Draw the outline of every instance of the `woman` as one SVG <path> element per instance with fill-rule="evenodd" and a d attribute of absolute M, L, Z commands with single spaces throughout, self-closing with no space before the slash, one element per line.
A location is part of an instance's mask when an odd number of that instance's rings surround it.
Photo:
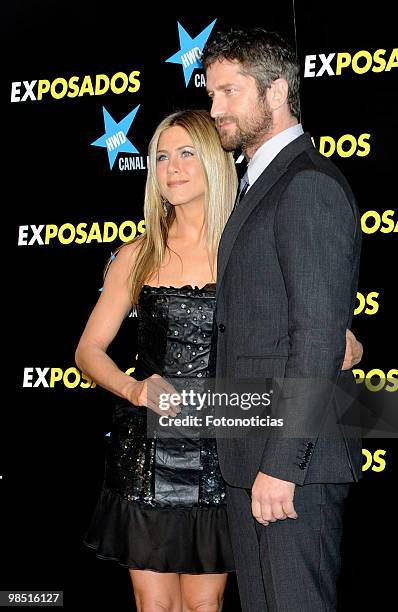
<path fill-rule="evenodd" d="M 98 557 L 114 559 L 129 568 L 138 610 L 200 610 L 204 612 L 221 609 L 227 573 L 234 570 L 228 532 L 224 485 L 218 466 L 215 440 L 196 431 L 164 437 L 158 418 L 147 419 L 151 414 L 172 417 L 193 414 L 196 406 L 172 405 L 165 411 L 159 407 L 159 395 L 189 388 L 197 389 L 202 379 L 213 375 L 209 361 L 215 300 L 216 258 L 220 237 L 233 206 L 237 185 L 233 156 L 222 149 L 212 120 L 206 111 L 182 111 L 169 116 L 157 128 L 149 146 L 149 170 L 145 194 L 146 234 L 118 249 L 117 257 L 108 269 L 101 295 L 89 319 L 76 351 L 76 364 L 99 384 L 124 400 L 116 407 L 107 456 L 104 485 L 85 543 L 96 550 Z M 123 373 L 105 352 L 133 303 L 138 307 L 138 357 L 133 378 Z"/>

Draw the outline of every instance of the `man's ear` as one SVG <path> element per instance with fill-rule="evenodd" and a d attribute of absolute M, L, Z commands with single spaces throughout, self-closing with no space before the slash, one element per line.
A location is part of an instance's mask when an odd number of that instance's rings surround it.
<path fill-rule="evenodd" d="M 288 84 L 286 80 L 282 78 L 278 78 L 273 81 L 270 86 L 267 90 L 266 94 L 268 103 L 271 110 L 275 111 L 281 107 L 287 102 L 288 94 Z"/>

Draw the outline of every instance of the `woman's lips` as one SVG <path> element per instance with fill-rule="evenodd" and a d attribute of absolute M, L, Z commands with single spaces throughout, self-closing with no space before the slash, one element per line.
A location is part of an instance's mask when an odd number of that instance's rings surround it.
<path fill-rule="evenodd" d="M 176 181 L 172 182 L 168 182 L 167 185 L 169 187 L 175 187 L 180 186 L 187 183 L 189 181 Z"/>

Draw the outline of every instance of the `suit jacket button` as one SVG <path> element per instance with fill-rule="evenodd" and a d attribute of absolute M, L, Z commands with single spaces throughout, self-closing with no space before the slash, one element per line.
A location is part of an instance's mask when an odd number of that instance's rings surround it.
<path fill-rule="evenodd" d="M 224 324 L 222 323 L 220 323 L 218 327 L 219 331 L 222 333 L 224 332 L 226 328 Z"/>

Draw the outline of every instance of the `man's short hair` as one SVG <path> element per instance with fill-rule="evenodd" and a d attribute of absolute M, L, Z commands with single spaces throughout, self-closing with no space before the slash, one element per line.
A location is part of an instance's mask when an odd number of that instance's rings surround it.
<path fill-rule="evenodd" d="M 245 29 L 231 29 L 225 32 L 219 31 L 212 40 L 208 42 L 203 51 L 202 60 L 205 69 L 218 60 L 225 59 L 230 61 L 237 60 L 241 65 L 243 72 L 251 76 L 255 79 L 260 97 L 264 96 L 267 89 L 276 78 L 284 78 L 288 84 L 288 103 L 291 114 L 299 119 L 300 111 L 299 86 L 300 82 L 299 67 L 294 50 L 280 35 L 274 32 L 269 32 L 261 28 L 254 27 Z"/>

